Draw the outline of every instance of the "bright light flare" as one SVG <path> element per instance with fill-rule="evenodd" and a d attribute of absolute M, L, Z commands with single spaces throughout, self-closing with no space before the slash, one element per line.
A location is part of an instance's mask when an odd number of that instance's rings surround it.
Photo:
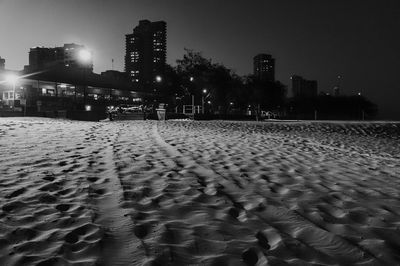
<path fill-rule="evenodd" d="M 8 74 L 5 78 L 6 82 L 10 84 L 15 85 L 16 81 L 17 83 L 18 77 L 18 76 L 14 74 Z"/>
<path fill-rule="evenodd" d="M 162 77 L 158 75 L 158 77 L 157 75 L 155 79 L 157 80 L 155 81 L 159 83 L 162 82 Z"/>
<path fill-rule="evenodd" d="M 83 50 L 80 50 L 78 55 L 80 60 L 85 63 L 90 62 L 90 61 L 92 57 L 91 53 L 89 53 L 91 52 L 85 49 L 81 49 Z"/>
<path fill-rule="evenodd" d="M 207 93 L 207 89 L 203 89 L 203 93 L 206 94 Z"/>

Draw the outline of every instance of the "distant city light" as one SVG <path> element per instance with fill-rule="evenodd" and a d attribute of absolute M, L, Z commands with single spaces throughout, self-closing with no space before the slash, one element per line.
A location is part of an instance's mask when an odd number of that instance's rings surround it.
<path fill-rule="evenodd" d="M 235 103 L 231 102 L 230 101 L 230 105 L 233 105 Z"/>
<path fill-rule="evenodd" d="M 206 102 L 209 104 L 211 104 L 211 101 Z"/>
<path fill-rule="evenodd" d="M 162 83 L 162 77 L 158 75 L 157 77 L 156 75 L 156 82 L 160 83 L 161 81 Z"/>
<path fill-rule="evenodd" d="M 92 108 L 91 105 L 85 105 L 85 111 L 91 111 Z"/>
<path fill-rule="evenodd" d="M 207 89 L 203 89 L 203 93 L 207 93 Z"/>
<path fill-rule="evenodd" d="M 195 80 L 194 79 L 193 77 L 190 77 L 190 80 L 191 82 Z"/>
<path fill-rule="evenodd" d="M 361 92 L 358 92 L 358 95 L 361 96 Z"/>
<path fill-rule="evenodd" d="M 83 49 L 79 51 L 79 58 L 82 62 L 86 62 L 85 63 L 90 61 L 92 57 L 91 53 L 89 53 L 91 52 L 85 49 Z"/>

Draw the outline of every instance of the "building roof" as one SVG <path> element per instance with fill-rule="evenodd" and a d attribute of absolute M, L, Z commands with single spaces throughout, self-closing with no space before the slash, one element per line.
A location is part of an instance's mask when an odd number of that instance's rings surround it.
<path fill-rule="evenodd" d="M 0 71 L 0 82 L 5 80 L 5 76 L 11 73 L 20 76 L 21 78 L 37 80 L 53 82 L 80 85 L 97 87 L 104 88 L 109 88 L 121 90 L 132 91 L 141 91 L 140 88 L 129 82 L 123 80 L 105 76 L 87 71 L 87 72 L 80 70 L 76 70 L 65 68 L 55 68 L 34 72 L 30 72 L 26 70 L 21 71 L 17 71 L 7 70 Z"/>

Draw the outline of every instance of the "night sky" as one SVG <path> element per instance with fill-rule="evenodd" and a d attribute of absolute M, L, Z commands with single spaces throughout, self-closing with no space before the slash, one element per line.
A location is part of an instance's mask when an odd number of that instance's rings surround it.
<path fill-rule="evenodd" d="M 342 75 L 341 93 L 350 95 L 359 92 L 378 104 L 381 118 L 400 120 L 400 0 L 229 0 L 91 0 L 0 0 L 0 56 L 6 59 L 6 69 L 22 69 L 28 62 L 28 52 L 30 47 L 39 46 L 61 46 L 66 43 L 84 44 L 94 52 L 94 72 L 100 72 L 111 68 L 111 58 L 115 60 L 114 69 L 122 71 L 125 48 L 125 34 L 131 33 L 140 19 L 161 20 L 167 21 L 167 62 L 175 65 L 175 60 L 182 57 L 185 47 L 203 52 L 204 56 L 235 70 L 240 75 L 250 74 L 252 70 L 252 57 L 258 53 L 271 53 L 276 59 L 276 78 L 288 86 L 290 91 L 290 76 L 294 74 L 301 75 L 308 79 L 316 79 L 319 83 L 319 90 L 331 92 L 336 83 L 337 75 Z"/>

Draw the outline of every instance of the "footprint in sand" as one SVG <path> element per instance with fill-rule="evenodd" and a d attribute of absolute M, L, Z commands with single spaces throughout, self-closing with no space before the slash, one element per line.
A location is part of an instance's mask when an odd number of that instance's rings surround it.
<path fill-rule="evenodd" d="M 148 235 L 150 227 L 150 225 L 146 224 L 139 224 L 134 227 L 134 234 L 140 239 L 142 239 Z"/>
<path fill-rule="evenodd" d="M 42 194 L 39 198 L 39 202 L 44 203 L 55 203 L 57 200 L 58 199 L 54 196 L 47 193 Z"/>
<path fill-rule="evenodd" d="M 99 180 L 99 178 L 97 177 L 88 177 L 87 179 L 88 181 L 93 183 Z"/>
<path fill-rule="evenodd" d="M 14 191 L 5 197 L 8 199 L 16 197 L 22 194 L 26 191 L 26 188 L 22 188 L 18 189 Z"/>
<path fill-rule="evenodd" d="M 64 212 L 69 210 L 71 206 L 70 204 L 60 204 L 56 206 L 56 209 L 60 211 L 60 212 Z"/>
<path fill-rule="evenodd" d="M 246 265 L 251 266 L 256 265 L 258 261 L 258 259 L 257 250 L 254 248 L 250 248 L 248 249 L 242 253 L 242 258 Z"/>
<path fill-rule="evenodd" d="M 2 210 L 5 212 L 12 212 L 21 208 L 25 206 L 26 204 L 20 201 L 12 201 L 14 202 L 6 203 L 7 204 L 3 205 Z"/>
<path fill-rule="evenodd" d="M 257 241 L 258 239 L 258 244 L 265 249 L 269 250 L 271 246 L 269 244 L 268 239 L 262 232 L 258 232 L 256 235 Z"/>

